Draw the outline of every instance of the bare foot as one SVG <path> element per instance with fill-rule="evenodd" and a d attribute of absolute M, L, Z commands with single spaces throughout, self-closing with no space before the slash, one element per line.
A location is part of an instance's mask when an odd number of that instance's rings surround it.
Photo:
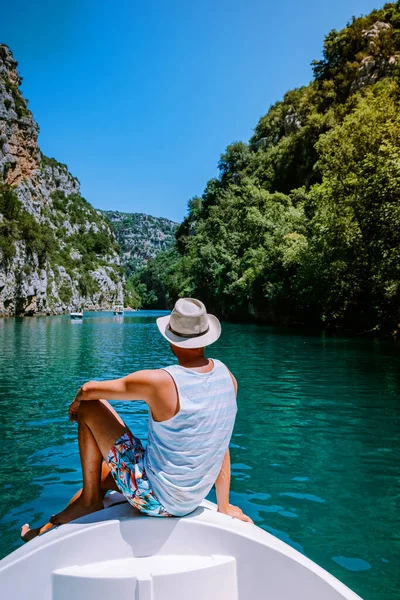
<path fill-rule="evenodd" d="M 21 531 L 21 539 L 25 542 L 31 541 L 33 538 L 37 537 L 40 533 L 40 528 L 34 528 L 30 529 L 29 524 L 26 524 L 22 526 Z"/>
<path fill-rule="evenodd" d="M 66 507 L 64 510 L 50 518 L 50 522 L 54 525 L 58 525 L 65 524 L 69 522 L 84 516 L 103 509 L 104 507 L 103 502 L 101 501 L 94 503 L 89 504 L 84 502 L 81 496 Z"/>
<path fill-rule="evenodd" d="M 25 543 L 30 541 L 39 535 L 44 533 L 55 526 L 51 523 L 47 523 L 41 527 L 34 528 L 30 528 L 28 524 L 23 525 L 21 529 L 21 538 Z"/>

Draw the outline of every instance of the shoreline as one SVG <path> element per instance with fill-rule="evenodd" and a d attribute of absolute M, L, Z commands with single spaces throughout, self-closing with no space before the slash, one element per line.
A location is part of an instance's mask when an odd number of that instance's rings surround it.
<path fill-rule="evenodd" d="M 222 322 L 233 324 L 260 325 L 260 326 L 281 328 L 292 334 L 296 333 L 301 334 L 308 333 L 314 335 L 326 335 L 329 337 L 347 337 L 372 340 L 374 339 L 398 341 L 400 338 L 400 329 L 392 332 L 386 331 L 382 331 L 376 328 L 366 331 L 355 329 L 350 329 L 339 326 L 334 327 L 313 325 L 304 323 L 289 323 L 286 321 L 269 321 L 262 319 L 244 317 L 243 319 L 226 319 L 220 318 Z M 28 313 L 16 315 L 0 313 L 0 319 L 19 318 L 29 319 L 36 317 L 46 317 L 69 316 L 71 311 L 54 313 L 50 312 L 37 312 L 29 314 Z M 100 313 L 113 312 L 113 308 L 105 308 L 99 309 L 93 308 L 84 310 L 84 313 Z M 168 311 L 168 309 L 148 309 L 146 308 L 134 309 L 130 307 L 124 307 L 124 312 L 137 312 L 151 310 Z"/>
<path fill-rule="evenodd" d="M 45 317 L 68 316 L 74 311 L 54 312 L 41 312 L 28 313 L 18 314 L 10 314 L 0 313 L 0 319 L 15 318 L 22 318 Z M 84 309 L 83 313 L 88 312 L 113 312 L 114 308 L 100 309 L 90 308 L 92 309 Z M 130 307 L 124 307 L 124 312 L 137 312 L 143 309 L 134 309 Z"/>

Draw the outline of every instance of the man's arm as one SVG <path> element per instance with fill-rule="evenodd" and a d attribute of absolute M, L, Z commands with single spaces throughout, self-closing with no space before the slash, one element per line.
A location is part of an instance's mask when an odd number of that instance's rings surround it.
<path fill-rule="evenodd" d="M 225 454 L 220 472 L 215 483 L 218 507 L 218 512 L 220 512 L 243 521 L 252 522 L 252 520 L 246 515 L 245 515 L 239 507 L 231 505 L 229 502 L 230 476 L 230 454 L 228 449 Z"/>
<path fill-rule="evenodd" d="M 79 404 L 83 401 L 106 399 L 111 400 L 142 400 L 146 402 L 152 410 L 159 405 L 163 394 L 167 400 L 173 397 L 175 388 L 170 376 L 161 370 L 142 370 L 119 379 L 104 381 L 91 381 L 82 385 L 71 404 L 68 413 L 70 419 L 76 421 L 78 417 Z"/>
<path fill-rule="evenodd" d="M 122 378 L 105 381 L 91 381 L 83 384 L 76 396 L 75 400 L 79 402 L 87 400 L 96 400 L 102 398 L 106 398 L 110 400 L 139 400 L 150 401 L 159 378 L 159 372 L 154 370 L 141 370 Z"/>
<path fill-rule="evenodd" d="M 228 448 L 225 454 L 219 475 L 218 476 L 215 483 L 218 508 L 218 512 L 223 513 L 246 522 L 253 522 L 248 516 L 244 514 L 240 508 L 229 503 L 229 496 L 231 472 L 230 465 L 230 453 Z M 236 380 L 232 373 L 230 373 L 236 394 L 238 389 L 238 385 Z"/>
<path fill-rule="evenodd" d="M 230 475 L 230 453 L 228 448 L 225 454 L 220 472 L 215 483 L 217 499 L 218 507 L 218 512 L 227 512 L 229 505 Z"/>

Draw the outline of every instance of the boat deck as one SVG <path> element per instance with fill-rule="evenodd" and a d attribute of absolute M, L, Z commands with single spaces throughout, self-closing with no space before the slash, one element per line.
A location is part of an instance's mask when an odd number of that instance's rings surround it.
<path fill-rule="evenodd" d="M 105 499 L 106 509 L 50 531 L 17 550 L 0 562 L 0 597 L 16 600 L 76 600 L 121 598 L 128 600 L 360 600 L 357 596 L 332 576 L 294 549 L 255 525 L 237 520 L 216 512 L 216 506 L 206 501 L 194 512 L 183 518 L 152 518 L 141 514 L 130 506 L 119 493 L 113 493 Z"/>

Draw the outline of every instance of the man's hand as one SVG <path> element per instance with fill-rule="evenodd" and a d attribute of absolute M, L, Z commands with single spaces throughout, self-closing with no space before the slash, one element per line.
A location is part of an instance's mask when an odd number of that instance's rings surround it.
<path fill-rule="evenodd" d="M 253 523 L 252 519 L 243 513 L 243 511 L 238 507 L 230 504 L 224 509 L 222 509 L 218 507 L 218 512 L 220 512 L 227 515 L 240 520 L 243 521 Z"/>
<path fill-rule="evenodd" d="M 229 503 L 230 472 L 230 454 L 228 449 L 225 454 L 219 475 L 218 476 L 215 483 L 218 507 L 218 512 L 222 513 L 245 522 L 253 523 L 252 519 L 243 513 L 240 508 Z"/>
<path fill-rule="evenodd" d="M 71 421 L 77 422 L 78 418 L 78 411 L 81 401 L 74 399 L 71 404 L 68 411 L 68 416 Z"/>

